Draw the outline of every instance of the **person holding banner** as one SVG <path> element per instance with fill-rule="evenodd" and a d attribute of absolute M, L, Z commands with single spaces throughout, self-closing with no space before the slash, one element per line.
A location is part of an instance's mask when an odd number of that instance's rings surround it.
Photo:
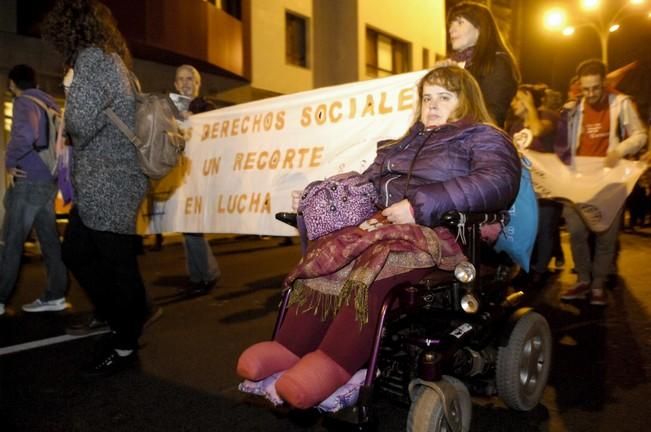
<path fill-rule="evenodd" d="M 494 211 L 509 208 L 518 193 L 521 166 L 517 153 L 509 137 L 494 126 L 486 108 L 478 84 L 469 72 L 455 65 L 447 65 L 434 68 L 419 81 L 418 90 L 420 99 L 415 122 L 400 139 L 379 142 L 376 159 L 362 175 L 376 187 L 383 222 L 379 228 L 374 223 L 365 235 L 366 222 L 359 227 L 347 227 L 311 242 L 306 256 L 285 280 L 285 286 L 293 286 L 289 309 L 274 341 L 256 343 L 244 351 L 238 360 L 237 373 L 246 380 L 258 382 L 274 374 L 282 373 L 274 385 L 278 395 L 293 407 L 304 409 L 317 405 L 349 380 L 368 360 L 378 315 L 384 298 L 391 288 L 401 283 L 415 283 L 434 267 L 447 268 L 462 259 L 461 250 L 450 231 L 437 226 L 443 214 L 450 210 L 471 211 Z M 338 261 L 346 259 L 357 242 L 353 238 L 371 242 L 370 251 L 399 246 L 401 261 L 400 270 L 392 272 L 391 259 L 377 261 L 363 252 L 353 258 L 354 271 L 342 278 Z M 416 245 L 428 242 L 423 238 L 430 238 L 437 251 L 431 264 L 418 263 L 422 257 Z M 311 278 L 303 276 L 308 268 L 319 268 L 321 276 Z M 362 275 L 373 274 L 377 277 L 382 270 L 383 277 L 359 280 Z M 327 286 L 334 290 L 321 290 Z"/>
<path fill-rule="evenodd" d="M 546 85 L 536 85 L 524 84 L 519 86 L 517 93 L 511 103 L 511 112 L 506 125 L 506 130 L 513 138 L 515 145 L 520 150 L 527 149 L 544 153 L 553 153 L 556 128 L 560 117 L 556 112 L 543 108 L 543 102 L 547 89 Z M 526 282 L 535 287 L 539 287 L 543 284 L 548 272 L 547 268 L 553 254 L 557 247 L 560 248 L 560 239 L 559 226 L 562 213 L 563 205 L 557 201 L 538 198 L 539 208 L 538 231 L 531 262 L 531 271 L 527 276 L 522 275 Z"/>
<path fill-rule="evenodd" d="M 565 154 L 571 164 L 575 157 L 598 157 L 603 159 L 605 168 L 613 168 L 625 156 L 631 156 L 637 154 L 647 142 L 647 133 L 629 96 L 611 91 L 606 89 L 606 66 L 599 60 L 593 59 L 582 62 L 576 69 L 582 97 L 562 115 L 557 138 L 557 147 L 565 149 Z M 604 287 L 615 260 L 617 238 L 620 226 L 623 207 L 620 207 L 614 221 L 605 231 L 595 233 L 595 247 L 592 255 L 589 243 L 590 230 L 578 209 L 571 205 L 565 205 L 563 214 L 570 234 L 570 242 L 578 278 L 575 285 L 562 294 L 561 298 L 565 300 L 586 299 L 590 294 L 590 304 L 604 307 L 607 303 Z"/>
<path fill-rule="evenodd" d="M 463 1 L 452 7 L 448 13 L 447 20 L 450 47 L 452 51 L 450 59 L 470 71 L 478 82 L 483 94 L 484 100 L 489 113 L 499 127 L 503 127 L 505 122 L 510 103 L 515 95 L 520 78 L 520 73 L 513 55 L 509 49 L 497 26 L 495 19 L 489 8 L 482 4 L 471 1 Z"/>
<path fill-rule="evenodd" d="M 183 237 L 186 257 L 186 265 L 189 275 L 190 283 L 188 293 L 194 295 L 206 294 L 216 285 L 221 276 L 221 271 L 208 242 L 202 233 L 183 233 Z M 197 69 L 190 65 L 182 65 L 177 68 L 174 85 L 180 96 L 172 99 L 179 109 L 184 117 L 211 109 L 215 106 L 206 102 L 203 98 L 199 97 L 199 92 L 201 85 L 201 77 Z"/>

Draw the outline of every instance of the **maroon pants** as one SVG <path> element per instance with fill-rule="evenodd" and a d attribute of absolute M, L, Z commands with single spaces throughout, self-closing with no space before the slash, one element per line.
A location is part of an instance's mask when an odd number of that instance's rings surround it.
<path fill-rule="evenodd" d="M 432 269 L 417 269 L 406 273 L 378 281 L 372 284 L 369 289 L 368 302 L 368 323 L 362 326 L 355 319 L 355 309 L 353 305 L 343 306 L 337 315 L 322 322 L 320 315 L 316 315 L 311 311 L 299 314 L 295 306 L 288 309 L 286 316 L 275 340 L 300 357 L 319 348 L 328 355 L 351 375 L 358 371 L 369 359 L 381 307 L 385 297 L 392 287 L 404 283 L 415 283 L 421 280 Z"/>

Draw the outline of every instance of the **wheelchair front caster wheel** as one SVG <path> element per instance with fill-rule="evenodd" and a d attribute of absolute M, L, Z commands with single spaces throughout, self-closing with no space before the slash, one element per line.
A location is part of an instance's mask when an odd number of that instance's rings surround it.
<path fill-rule="evenodd" d="M 467 432 L 470 428 L 472 413 L 472 404 L 469 392 L 464 384 L 459 380 L 453 377 L 444 375 L 441 381 L 435 382 L 426 382 L 415 379 L 410 385 L 410 393 L 412 401 L 407 420 L 407 432 Z"/>

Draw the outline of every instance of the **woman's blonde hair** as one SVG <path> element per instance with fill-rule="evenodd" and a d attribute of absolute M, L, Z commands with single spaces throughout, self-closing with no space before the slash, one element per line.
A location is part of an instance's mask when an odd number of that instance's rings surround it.
<path fill-rule="evenodd" d="M 486 107 L 481 90 L 477 82 L 471 74 L 467 70 L 455 65 L 447 65 L 436 67 L 426 74 L 420 81 L 418 85 L 418 92 L 419 100 L 416 111 L 416 121 L 420 120 L 422 111 L 422 103 L 423 89 L 425 85 L 438 85 L 455 94 L 458 98 L 459 102 L 458 106 L 447 121 L 456 121 L 462 119 L 466 120 L 472 123 L 485 123 L 494 124 L 494 120 L 491 117 Z"/>

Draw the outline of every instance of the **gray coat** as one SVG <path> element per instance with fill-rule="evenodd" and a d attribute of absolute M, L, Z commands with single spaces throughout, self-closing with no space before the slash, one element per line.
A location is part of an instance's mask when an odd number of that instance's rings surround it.
<path fill-rule="evenodd" d="M 72 171 L 72 180 L 75 192 L 74 203 L 84 224 L 91 229 L 124 234 L 135 234 L 137 212 L 148 186 L 147 179 L 140 169 L 137 152 L 133 145 L 109 120 L 102 111 L 109 107 L 132 129 L 135 123 L 135 100 L 129 81 L 127 68 L 117 54 L 108 54 L 97 48 L 86 48 L 79 53 L 74 66 L 74 78 L 67 97 L 65 117 L 66 127 L 74 147 Z"/>

